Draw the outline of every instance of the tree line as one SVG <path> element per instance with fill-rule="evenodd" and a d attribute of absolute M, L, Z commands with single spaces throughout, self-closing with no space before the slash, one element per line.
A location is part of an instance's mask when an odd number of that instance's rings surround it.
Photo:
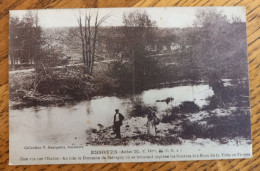
<path fill-rule="evenodd" d="M 20 67 L 32 66 L 36 69 L 44 65 L 45 67 L 52 66 L 61 65 L 67 63 L 69 58 L 62 51 L 62 47 L 48 43 L 44 34 L 43 28 L 39 24 L 39 20 L 36 12 L 29 11 L 26 15 L 21 18 L 17 17 L 10 17 L 10 40 L 9 38 L 10 44 L 10 69 L 14 70 Z"/>
<path fill-rule="evenodd" d="M 217 74 L 223 78 L 243 78 L 247 76 L 247 70 L 246 66 L 247 58 L 246 43 L 245 24 L 235 17 L 229 19 L 219 11 L 210 9 L 212 10 L 201 10 L 197 12 L 196 19 L 193 27 L 180 29 L 164 28 L 159 28 L 156 22 L 152 20 L 145 10 L 136 10 L 123 15 L 123 26 L 109 27 L 102 27 L 102 23 L 110 17 L 110 14 L 99 16 L 98 12 L 92 13 L 87 11 L 81 12 L 75 17 L 78 23 L 76 27 L 67 28 L 68 33 L 61 32 L 60 34 L 63 39 L 60 46 L 53 44 L 46 39 L 43 28 L 39 24 L 37 12 L 29 12 L 22 18 L 14 17 L 10 17 L 10 62 L 11 69 L 15 69 L 18 65 L 30 65 L 34 67 L 35 71 L 35 88 L 47 79 L 49 84 L 51 80 L 48 68 L 53 66 L 70 64 L 70 58 L 64 52 L 65 45 L 72 50 L 75 46 L 83 68 L 76 71 L 77 67 L 75 65 L 75 72 L 78 72 L 80 82 L 88 82 L 87 85 L 94 84 L 93 80 L 98 79 L 99 69 L 95 63 L 100 57 L 104 59 L 112 59 L 113 63 L 110 63 L 105 75 L 111 81 L 103 85 L 107 91 L 119 91 L 136 93 L 160 83 L 165 82 L 184 80 L 189 80 L 195 82 L 199 80 L 206 80 L 210 78 L 212 74 Z M 167 46 L 169 50 L 170 44 L 178 44 L 178 50 L 173 53 L 169 53 L 164 50 L 163 46 Z M 161 57 L 160 54 L 168 54 Z M 93 72 L 96 66 L 97 71 Z"/>

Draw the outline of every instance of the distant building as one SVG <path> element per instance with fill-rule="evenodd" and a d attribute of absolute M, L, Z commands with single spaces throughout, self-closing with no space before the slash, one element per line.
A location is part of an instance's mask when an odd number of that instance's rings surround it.
<path fill-rule="evenodd" d="M 180 49 L 181 47 L 179 43 L 175 43 L 173 41 L 170 47 L 171 51 L 175 51 Z"/>

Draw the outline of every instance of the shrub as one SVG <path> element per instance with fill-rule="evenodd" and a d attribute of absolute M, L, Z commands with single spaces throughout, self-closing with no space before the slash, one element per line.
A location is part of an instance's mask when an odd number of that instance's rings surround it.
<path fill-rule="evenodd" d="M 198 105 L 193 102 L 187 101 L 185 101 L 181 103 L 180 108 L 180 113 L 194 113 L 199 112 L 200 109 Z"/>
<path fill-rule="evenodd" d="M 200 109 L 198 105 L 193 102 L 187 101 L 182 102 L 179 106 L 177 106 L 172 108 L 170 112 L 170 115 L 167 115 L 162 118 L 162 122 L 167 123 L 173 121 L 177 119 L 182 119 L 186 117 L 184 114 L 187 113 L 194 113 L 199 112 Z"/>
<path fill-rule="evenodd" d="M 117 84 L 115 79 L 111 77 L 110 71 L 111 69 L 111 64 L 109 63 L 103 63 L 101 62 L 94 66 L 93 77 L 92 83 L 95 85 L 94 90 L 94 95 L 102 95 L 100 96 L 109 95 L 113 95 L 117 94 L 117 91 L 119 87 L 119 85 Z"/>
<path fill-rule="evenodd" d="M 156 110 L 158 109 L 154 106 L 145 105 L 141 102 L 138 100 L 134 102 L 132 109 L 130 113 L 131 116 L 134 117 L 144 117 L 149 113 L 158 111 Z"/>
<path fill-rule="evenodd" d="M 21 98 L 22 98 L 22 96 L 32 89 L 33 89 L 34 77 L 34 73 L 32 72 L 26 72 L 22 73 L 16 72 L 18 73 L 10 73 L 9 85 L 10 99 L 15 100 Z"/>
<path fill-rule="evenodd" d="M 48 72 L 49 75 L 40 81 L 36 89 L 39 93 L 47 95 L 52 95 L 67 96 L 71 97 L 75 99 L 85 99 L 89 97 L 93 92 L 93 88 L 92 79 L 91 77 L 81 74 L 83 73 L 82 68 L 64 67 L 65 68 L 54 69 Z"/>

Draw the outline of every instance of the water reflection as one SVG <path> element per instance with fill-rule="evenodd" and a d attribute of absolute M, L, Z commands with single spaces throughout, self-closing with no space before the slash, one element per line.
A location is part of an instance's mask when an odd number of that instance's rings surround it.
<path fill-rule="evenodd" d="M 14 141 L 21 140 L 28 144 L 32 144 L 34 141 L 36 145 L 42 143 L 65 145 L 72 144 L 80 145 L 86 143 L 86 130 L 89 128 L 97 128 L 97 124 L 101 124 L 106 127 L 107 126 L 112 126 L 114 111 L 117 107 L 123 115 L 127 117 L 135 100 L 146 105 L 156 106 L 158 110 L 163 110 L 173 106 L 179 105 L 182 101 L 193 101 L 201 107 L 207 103 L 206 98 L 213 95 L 213 92 L 208 85 L 199 85 L 195 86 L 184 86 L 169 88 L 147 90 L 140 94 L 128 98 L 110 97 L 96 97 L 88 101 L 83 101 L 72 105 L 57 107 L 58 106 L 31 107 L 20 110 L 10 110 L 10 118 L 11 116 L 10 125 L 11 138 L 15 139 Z M 167 105 L 165 102 L 156 102 L 156 100 L 161 100 L 168 97 L 172 97 L 175 99 Z"/>

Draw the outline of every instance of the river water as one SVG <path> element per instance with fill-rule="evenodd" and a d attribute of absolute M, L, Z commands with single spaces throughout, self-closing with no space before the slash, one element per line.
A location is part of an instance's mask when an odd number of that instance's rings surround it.
<path fill-rule="evenodd" d="M 193 101 L 200 107 L 207 104 L 206 98 L 213 95 L 213 92 L 208 85 L 197 85 L 193 86 L 182 86 L 169 88 L 151 89 L 130 97 L 95 97 L 90 100 L 63 106 L 44 106 L 30 107 L 17 110 L 10 108 L 10 139 L 14 142 L 24 141 L 31 145 L 47 144 L 60 145 L 72 145 L 70 144 L 82 145 L 86 143 L 86 130 L 90 128 L 98 128 L 97 124 L 101 124 L 106 127 L 112 125 L 113 121 L 114 110 L 118 108 L 123 115 L 127 117 L 129 112 L 133 106 L 133 102 L 157 107 L 158 111 L 162 111 L 170 107 L 179 105 L 182 101 Z M 155 101 L 165 99 L 172 96 L 175 99 L 167 105 L 166 102 L 157 102 Z"/>

